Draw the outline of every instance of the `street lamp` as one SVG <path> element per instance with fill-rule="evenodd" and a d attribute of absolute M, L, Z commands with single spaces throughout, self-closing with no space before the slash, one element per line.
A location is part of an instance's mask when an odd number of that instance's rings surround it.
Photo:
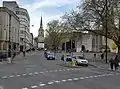
<path fill-rule="evenodd" d="M 25 30 L 24 39 L 24 55 L 25 57 L 26 49 L 26 30 L 27 26 L 25 26 Z"/>
<path fill-rule="evenodd" d="M 106 44 L 106 52 L 105 50 L 106 54 L 106 65 L 108 63 L 107 60 L 107 16 L 108 18 L 107 14 L 108 6 L 107 8 L 108 3 L 107 0 L 105 0 L 106 12 L 106 16 L 104 17 L 106 17 L 105 21 L 106 19 L 105 25 L 106 35 L 105 33 L 106 37 L 106 40 L 105 38 Z"/>

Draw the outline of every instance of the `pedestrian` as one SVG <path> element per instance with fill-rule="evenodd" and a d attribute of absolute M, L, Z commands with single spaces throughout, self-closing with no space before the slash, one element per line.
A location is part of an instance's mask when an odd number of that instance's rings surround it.
<path fill-rule="evenodd" d="M 96 53 L 94 53 L 94 58 L 96 58 Z"/>
<path fill-rule="evenodd" d="M 25 58 L 25 51 L 23 51 L 23 55 Z"/>
<path fill-rule="evenodd" d="M 117 70 L 119 66 L 119 62 L 118 57 L 116 54 L 114 61 L 114 66 L 116 71 Z"/>
<path fill-rule="evenodd" d="M 104 59 L 104 54 L 102 52 L 101 57 L 101 59 Z"/>
<path fill-rule="evenodd" d="M 15 58 L 16 54 L 16 52 L 13 52 L 13 60 Z"/>
<path fill-rule="evenodd" d="M 111 71 L 112 69 L 113 71 L 113 67 L 114 61 L 112 57 L 109 62 L 110 62 Z"/>
<path fill-rule="evenodd" d="M 64 55 L 62 55 L 61 58 L 62 61 L 64 61 Z"/>

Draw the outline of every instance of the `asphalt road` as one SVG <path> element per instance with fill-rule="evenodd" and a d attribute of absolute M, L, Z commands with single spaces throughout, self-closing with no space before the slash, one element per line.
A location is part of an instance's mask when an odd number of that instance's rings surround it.
<path fill-rule="evenodd" d="M 60 58 L 60 54 L 57 54 L 57 60 L 46 60 L 42 52 L 36 52 L 31 55 L 25 58 L 22 59 L 24 60 L 15 61 L 14 64 L 0 65 L 0 89 L 120 89 L 120 73 L 116 71 L 111 71 L 102 69 L 94 68 L 90 66 L 86 67 L 74 68 L 66 68 L 59 65 L 61 63 Z"/>

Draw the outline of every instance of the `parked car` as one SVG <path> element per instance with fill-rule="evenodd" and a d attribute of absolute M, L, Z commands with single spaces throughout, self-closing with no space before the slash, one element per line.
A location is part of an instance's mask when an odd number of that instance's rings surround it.
<path fill-rule="evenodd" d="M 47 52 L 46 58 L 48 59 L 46 60 L 55 60 L 56 59 L 55 54 L 54 52 Z"/>
<path fill-rule="evenodd" d="M 87 66 L 88 66 L 88 60 L 81 56 L 77 56 L 75 57 L 76 61 L 76 65 Z"/>
<path fill-rule="evenodd" d="M 67 54 L 65 58 L 67 62 L 68 61 L 71 62 L 72 60 L 72 56 L 69 54 Z"/>

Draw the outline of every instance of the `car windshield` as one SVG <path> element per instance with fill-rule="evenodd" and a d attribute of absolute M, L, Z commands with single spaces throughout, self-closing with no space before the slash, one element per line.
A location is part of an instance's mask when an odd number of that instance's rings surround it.
<path fill-rule="evenodd" d="M 84 60 L 85 58 L 81 56 L 78 56 L 75 58 L 82 59 Z"/>
<path fill-rule="evenodd" d="M 49 53 L 49 55 L 56 55 L 53 53 Z"/>
<path fill-rule="evenodd" d="M 71 55 L 66 55 L 68 57 Z"/>

